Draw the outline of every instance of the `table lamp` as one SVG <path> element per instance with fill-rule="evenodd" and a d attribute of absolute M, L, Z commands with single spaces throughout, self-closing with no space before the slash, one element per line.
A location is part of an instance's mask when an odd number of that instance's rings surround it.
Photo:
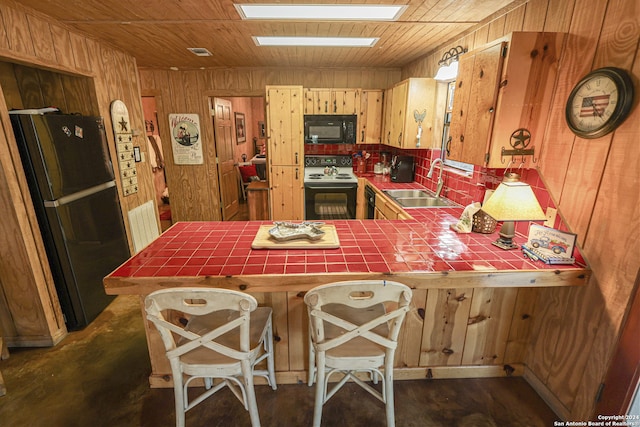
<path fill-rule="evenodd" d="M 497 221 L 502 221 L 503 224 L 499 232 L 500 237 L 492 244 L 506 250 L 515 249 L 519 246 L 513 243 L 513 238 L 515 234 L 515 221 L 532 221 L 545 220 L 546 216 L 538 202 L 533 191 L 529 185 L 520 181 L 520 176 L 516 173 L 506 173 L 503 181 L 484 204 L 482 210 Z"/>

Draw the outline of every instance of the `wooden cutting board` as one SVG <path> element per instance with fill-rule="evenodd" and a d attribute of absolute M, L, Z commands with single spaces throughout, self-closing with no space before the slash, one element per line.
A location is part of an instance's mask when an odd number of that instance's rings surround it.
<path fill-rule="evenodd" d="M 255 237 L 251 247 L 254 249 L 330 249 L 339 248 L 340 244 L 336 229 L 334 225 L 328 225 L 324 224 L 321 229 L 326 233 L 320 239 L 316 240 L 300 239 L 285 241 L 278 241 L 269 235 L 269 230 L 275 225 L 265 225 L 261 226 Z"/>

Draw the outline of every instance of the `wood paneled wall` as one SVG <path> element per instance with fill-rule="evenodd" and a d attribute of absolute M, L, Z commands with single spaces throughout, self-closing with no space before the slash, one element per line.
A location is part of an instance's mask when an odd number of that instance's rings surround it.
<path fill-rule="evenodd" d="M 34 108 L 53 105 L 66 111 L 104 116 L 112 159 L 116 158 L 110 114 L 110 103 L 118 98 L 128 106 L 133 129 L 140 129 L 140 136 L 134 138 L 134 144 L 139 145 L 148 158 L 136 64 L 135 59 L 66 28 L 51 19 L 7 0 L 0 10 L 0 90 L 0 215 L 2 222 L 0 229 L 0 295 L 0 319 L 6 343 L 11 346 L 50 345 L 60 340 L 66 332 L 24 175 L 7 110 L 14 108 Z M 123 197 L 118 181 L 124 220 L 129 229 L 127 211 L 155 197 L 150 163 L 140 163 L 138 169 L 140 191 L 134 195 Z M 113 162 L 118 175 L 117 162 Z"/>
<path fill-rule="evenodd" d="M 332 87 L 341 88 L 358 87 L 372 89 L 385 89 L 400 80 L 400 69 L 382 69 L 376 70 L 354 69 L 276 69 L 266 68 L 246 69 L 221 68 L 212 70 L 192 71 L 175 71 L 144 69 L 139 70 L 142 95 L 156 97 L 160 127 L 160 133 L 167 162 L 166 167 L 167 181 L 171 199 L 172 215 L 173 221 L 200 220 L 220 220 L 221 216 L 218 183 L 215 165 L 215 147 L 213 133 L 213 123 L 209 106 L 210 98 L 216 96 L 226 97 L 241 96 L 264 96 L 266 85 L 301 85 L 305 87 Z M 200 117 L 205 164 L 201 165 L 174 165 L 170 144 L 171 136 L 167 125 L 168 115 L 174 113 L 196 113 Z"/>
<path fill-rule="evenodd" d="M 557 78 L 551 116 L 546 127 L 540 160 L 537 167 L 565 222 L 578 235 L 579 243 L 594 273 L 588 287 L 540 290 L 534 319 L 533 342 L 529 343 L 527 362 L 529 371 L 527 377 L 560 415 L 569 420 L 587 420 L 592 414 L 596 396 L 616 346 L 621 324 L 629 307 L 635 277 L 639 269 L 640 189 L 640 150 L 638 146 L 640 115 L 637 94 L 640 90 L 640 63 L 638 53 L 640 30 L 640 13 L 636 0 L 530 0 L 517 9 L 452 40 L 436 52 L 413 63 L 403 69 L 402 78 L 435 75 L 438 61 L 446 50 L 457 45 L 473 49 L 512 31 L 537 31 L 564 32 L 568 34 Z M 589 71 L 606 66 L 624 68 L 632 74 L 636 89 L 636 101 L 630 117 L 613 133 L 595 140 L 586 140 L 575 137 L 564 123 L 564 110 L 567 96 L 577 81 Z"/>

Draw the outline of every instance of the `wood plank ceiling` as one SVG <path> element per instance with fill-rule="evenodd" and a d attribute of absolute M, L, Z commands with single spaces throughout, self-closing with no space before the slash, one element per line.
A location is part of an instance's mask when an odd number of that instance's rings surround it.
<path fill-rule="evenodd" d="M 397 22 L 242 21 L 233 3 L 259 3 L 252 0 L 127 0 L 19 0 L 20 4 L 53 17 L 65 24 L 133 55 L 141 68 L 164 68 L 195 69 L 221 67 L 382 67 L 399 68 L 432 51 L 490 16 L 510 10 L 527 0 L 346 0 L 342 3 L 404 4 L 408 6 Z M 299 36 L 343 36 L 380 37 L 378 43 L 372 48 L 257 47 L 251 37 L 260 35 Z M 214 54 L 209 57 L 199 57 L 188 51 L 190 47 L 207 49 Z M 291 1 L 291 3 L 337 3 L 333 1 L 305 1 Z"/>

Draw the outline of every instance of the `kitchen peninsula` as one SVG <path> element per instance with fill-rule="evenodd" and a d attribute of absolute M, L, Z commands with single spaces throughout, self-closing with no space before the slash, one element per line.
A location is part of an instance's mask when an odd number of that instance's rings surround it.
<path fill-rule="evenodd" d="M 157 289 L 179 286 L 206 286 L 240 290 L 254 295 L 260 303 L 273 307 L 277 376 L 280 383 L 306 382 L 307 359 L 307 317 L 303 299 L 304 293 L 317 285 L 340 280 L 369 279 L 396 280 L 414 288 L 412 309 L 405 322 L 396 357 L 397 379 L 409 379 L 431 377 L 479 377 L 523 374 L 527 355 L 527 345 L 532 335 L 531 325 L 537 302 L 545 301 L 544 287 L 586 285 L 589 271 L 579 258 L 579 264 L 550 266 L 524 258 L 521 251 L 503 251 L 490 244 L 498 234 L 457 234 L 448 227 L 460 217 L 462 208 L 412 209 L 412 220 L 344 220 L 328 222 L 336 227 L 340 245 L 338 249 L 252 249 L 252 243 L 261 225 L 272 224 L 267 221 L 232 222 L 179 222 L 104 279 L 106 292 L 113 295 L 130 294 L 144 296 Z M 151 324 L 147 323 L 146 329 L 152 368 L 150 382 L 153 387 L 168 387 L 172 385 L 169 368 L 159 336 Z"/>

